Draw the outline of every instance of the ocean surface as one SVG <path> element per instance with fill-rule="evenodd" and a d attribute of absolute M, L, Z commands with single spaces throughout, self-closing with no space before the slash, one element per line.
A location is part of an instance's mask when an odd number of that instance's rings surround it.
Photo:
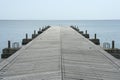
<path fill-rule="evenodd" d="M 101 45 L 101 47 L 104 42 L 109 42 L 110 44 L 113 39 L 115 42 L 115 46 L 116 48 L 120 48 L 120 20 L 0 20 L 0 54 L 2 53 L 2 49 L 6 47 L 7 47 L 7 43 L 9 39 L 12 43 L 15 42 L 19 42 L 20 46 L 21 44 L 21 42 L 24 37 L 25 39 L 25 34 L 28 33 L 30 38 L 31 36 L 31 35 L 34 31 L 35 30 L 39 30 L 40 27 L 43 27 L 48 25 L 55 26 L 66 26 L 75 25 L 79 27 L 82 31 L 88 30 L 89 35 L 90 33 L 90 38 L 93 38 L 95 33 L 96 33 L 98 38 L 100 39 Z"/>

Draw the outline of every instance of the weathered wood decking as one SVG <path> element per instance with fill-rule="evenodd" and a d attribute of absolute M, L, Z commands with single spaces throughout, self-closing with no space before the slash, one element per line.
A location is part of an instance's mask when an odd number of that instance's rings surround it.
<path fill-rule="evenodd" d="M 0 63 L 0 80 L 120 80 L 120 65 L 117 60 L 118 59 L 113 58 L 110 54 L 106 53 L 103 49 L 98 46 L 97 46 L 71 28 L 69 27 L 52 27 L 40 35 L 28 44 L 20 49 L 20 50 L 7 59 Z"/>

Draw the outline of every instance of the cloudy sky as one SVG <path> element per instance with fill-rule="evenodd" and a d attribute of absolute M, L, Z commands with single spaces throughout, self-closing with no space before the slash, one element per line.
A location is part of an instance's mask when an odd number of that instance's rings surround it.
<path fill-rule="evenodd" d="M 9 20 L 13 19 L 18 20 L 51 20 L 75 20 L 98 19 L 120 19 L 120 0 L 0 0 L 0 20 Z"/>

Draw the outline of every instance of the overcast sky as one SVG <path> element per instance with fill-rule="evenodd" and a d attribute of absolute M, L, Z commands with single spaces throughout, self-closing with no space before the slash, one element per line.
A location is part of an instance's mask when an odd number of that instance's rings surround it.
<path fill-rule="evenodd" d="M 120 19 L 120 0 L 0 0 L 0 19 L 17 19 L 28 20 L 32 19 L 36 20 L 75 20 L 92 19 Z"/>

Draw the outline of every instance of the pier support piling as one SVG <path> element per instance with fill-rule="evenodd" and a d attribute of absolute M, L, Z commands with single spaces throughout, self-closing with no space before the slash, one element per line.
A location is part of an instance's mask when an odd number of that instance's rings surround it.
<path fill-rule="evenodd" d="M 11 43 L 9 39 L 8 44 L 8 48 L 11 48 Z"/>
<path fill-rule="evenodd" d="M 112 41 L 112 49 L 116 48 L 115 47 L 115 41 Z"/>
<path fill-rule="evenodd" d="M 85 34 L 82 35 L 86 38 L 89 38 L 89 33 L 88 35 L 87 31 L 86 29 Z"/>
<path fill-rule="evenodd" d="M 97 39 L 97 37 L 95 33 L 94 35 L 94 39 Z"/>
<path fill-rule="evenodd" d="M 95 33 L 94 35 L 94 39 L 90 39 L 90 42 L 91 40 L 94 44 L 99 45 L 100 45 L 100 41 L 101 40 L 97 39 L 97 35 Z"/>
<path fill-rule="evenodd" d="M 39 28 L 38 34 L 41 34 L 42 32 L 41 28 Z"/>
<path fill-rule="evenodd" d="M 28 34 L 26 32 L 26 39 L 28 39 Z"/>
<path fill-rule="evenodd" d="M 86 29 L 85 34 L 87 34 L 87 30 Z"/>
<path fill-rule="evenodd" d="M 116 58 L 120 59 L 120 49 L 116 48 L 115 47 L 115 41 L 113 39 L 112 43 L 112 47 L 111 48 L 103 49 L 106 51 Z"/>
<path fill-rule="evenodd" d="M 26 32 L 26 38 L 22 39 L 22 45 L 25 45 L 31 41 L 31 40 L 33 40 L 28 38 L 28 34 Z"/>
<path fill-rule="evenodd" d="M 38 35 L 36 34 L 36 30 L 34 30 L 34 34 L 32 34 L 32 39 L 36 38 Z"/>
<path fill-rule="evenodd" d="M 2 51 L 1 58 L 3 59 L 7 58 L 13 54 L 20 49 L 19 47 L 15 47 L 11 48 L 11 41 L 8 41 L 8 48 L 4 48 Z"/>

